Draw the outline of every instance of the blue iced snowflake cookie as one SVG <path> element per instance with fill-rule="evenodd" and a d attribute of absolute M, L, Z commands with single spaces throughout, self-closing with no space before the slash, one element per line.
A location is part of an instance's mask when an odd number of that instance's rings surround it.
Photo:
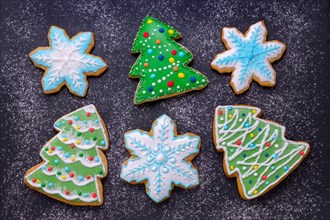
<path fill-rule="evenodd" d="M 88 87 L 87 76 L 97 76 L 103 73 L 107 69 L 107 65 L 104 60 L 97 56 L 91 55 L 89 53 L 94 46 L 94 37 L 92 32 L 81 32 L 70 39 L 66 33 L 65 30 L 55 26 L 51 26 L 48 35 L 49 47 L 39 47 L 30 53 L 29 56 L 35 66 L 45 70 L 45 73 L 42 79 L 42 85 L 44 93 L 48 94 L 57 92 L 65 85 L 67 86 L 71 93 L 82 97 L 86 95 Z"/>
<path fill-rule="evenodd" d="M 244 35 L 237 29 L 233 27 L 225 27 L 222 31 L 222 40 L 227 50 L 217 55 L 211 63 L 211 67 L 221 73 L 225 73 L 232 72 L 231 83 L 230 83 L 235 93 L 240 94 L 246 91 L 249 87 L 252 79 L 256 81 L 261 85 L 271 87 L 276 85 L 276 71 L 272 68 L 271 63 L 281 58 L 286 48 L 286 45 L 276 40 L 270 41 L 266 41 L 267 34 L 267 30 L 263 21 L 258 22 L 258 23 L 251 25 L 245 35 Z"/>
<path fill-rule="evenodd" d="M 128 160 L 124 162 L 120 175 L 122 179 L 130 183 L 145 183 L 147 193 L 152 200 L 157 203 L 162 201 L 169 197 L 172 189 L 176 185 L 186 189 L 199 185 L 198 173 L 191 163 L 191 160 L 199 153 L 200 143 L 200 138 L 193 134 L 188 133 L 181 135 L 177 135 L 176 126 L 174 122 L 166 115 L 162 115 L 153 123 L 151 132 L 137 130 L 127 131 L 124 136 L 126 149 L 130 152 L 131 156 Z"/>

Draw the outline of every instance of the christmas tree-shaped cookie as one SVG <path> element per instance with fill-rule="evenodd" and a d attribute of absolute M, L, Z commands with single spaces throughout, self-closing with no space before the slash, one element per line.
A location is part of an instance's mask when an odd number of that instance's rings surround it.
<path fill-rule="evenodd" d="M 139 78 L 140 80 L 135 96 L 134 101 L 135 104 L 140 104 L 142 103 L 170 97 L 194 90 L 199 90 L 207 86 L 208 82 L 207 78 L 204 75 L 192 68 L 187 66 L 192 61 L 193 57 L 192 53 L 184 47 L 176 42 L 175 39 L 181 38 L 180 33 L 172 27 L 154 18 L 147 16 L 143 21 L 139 31 L 134 41 L 131 51 L 133 53 L 141 53 L 129 73 L 130 78 Z"/>
<path fill-rule="evenodd" d="M 266 120 L 260 119 L 261 113 L 259 108 L 247 106 L 218 106 L 215 113 L 214 134 L 214 140 L 217 150 L 225 153 L 223 163 L 225 174 L 229 177 L 237 177 L 237 181 L 239 192 L 243 199 L 252 199 L 264 194 L 274 187 L 291 173 L 302 161 L 309 151 L 309 145 L 304 142 L 289 141 L 285 137 L 285 128 L 279 124 Z"/>
<path fill-rule="evenodd" d="M 103 190 L 100 178 L 107 176 L 107 162 L 105 157 L 101 150 L 107 149 L 109 144 L 108 136 L 106 128 L 94 105 L 88 105 L 64 116 L 55 122 L 54 128 L 60 132 L 45 144 L 40 152 L 43 162 L 35 166 L 28 170 L 24 177 L 24 181 L 29 187 L 58 200 L 74 205 L 84 206 L 88 205 L 92 206 L 101 205 L 103 202 Z"/>

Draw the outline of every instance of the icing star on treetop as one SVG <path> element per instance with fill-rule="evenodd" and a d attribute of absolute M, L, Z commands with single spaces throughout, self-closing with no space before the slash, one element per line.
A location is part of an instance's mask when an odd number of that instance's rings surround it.
<path fill-rule="evenodd" d="M 124 162 L 121 173 L 121 178 L 130 183 L 145 183 L 147 189 L 147 193 L 153 201 L 160 202 L 169 197 L 171 191 L 175 185 L 185 188 L 189 188 L 198 185 L 199 181 L 197 171 L 190 162 L 199 152 L 200 138 L 192 134 L 176 135 L 176 130 L 175 123 L 167 115 L 163 115 L 156 120 L 153 124 L 151 132 L 147 132 L 139 130 L 128 131 L 125 135 L 125 146 L 131 154 L 131 158 Z"/>
<path fill-rule="evenodd" d="M 59 91 L 62 87 L 65 84 L 72 93 L 78 96 L 85 96 L 88 88 L 88 84 L 86 76 L 97 76 L 104 72 L 107 68 L 107 64 L 99 57 L 88 54 L 94 46 L 94 37 L 92 32 L 81 32 L 79 33 L 71 39 L 68 36 L 64 30 L 53 25 L 49 30 L 48 37 L 50 47 L 40 47 L 31 52 L 29 55 L 35 66 L 44 69 L 45 73 L 42 79 L 42 83 L 43 89 L 46 94 L 53 93 Z"/>
<path fill-rule="evenodd" d="M 276 40 L 270 41 L 266 41 L 267 34 L 267 30 L 263 21 L 258 22 L 258 23 L 251 25 L 245 35 L 244 35 L 237 29 L 233 27 L 224 27 L 222 33 L 222 40 L 225 46 L 228 50 L 216 55 L 211 64 L 212 68 L 222 73 L 232 72 L 231 84 L 236 94 L 240 94 L 246 91 L 249 87 L 252 80 L 253 79 L 263 86 L 275 86 L 276 82 L 276 73 L 270 63 L 280 59 L 286 49 L 286 45 Z"/>

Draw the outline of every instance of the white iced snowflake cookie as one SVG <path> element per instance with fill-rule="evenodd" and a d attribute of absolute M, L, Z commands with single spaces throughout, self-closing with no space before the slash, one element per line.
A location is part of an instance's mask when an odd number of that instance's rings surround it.
<path fill-rule="evenodd" d="M 86 95 L 88 87 L 87 76 L 98 76 L 104 72 L 107 68 L 107 64 L 100 57 L 89 54 L 94 46 L 94 37 L 92 32 L 81 32 L 70 39 L 64 30 L 55 26 L 51 26 L 48 35 L 49 47 L 39 47 L 30 53 L 29 56 L 35 66 L 45 70 L 45 73 L 42 79 L 42 85 L 44 93 L 48 94 L 57 92 L 65 85 L 67 86 L 71 93 L 82 97 Z"/>
<path fill-rule="evenodd" d="M 256 81 L 263 86 L 273 87 L 276 83 L 276 73 L 270 63 L 280 59 L 286 49 L 286 45 L 276 40 L 270 41 L 266 41 L 267 34 L 267 30 L 263 21 L 258 22 L 258 23 L 251 25 L 244 36 L 237 28 L 231 27 L 225 27 L 222 31 L 222 40 L 227 50 L 217 55 L 211 63 L 211 67 L 221 73 L 228 73 L 232 72 L 231 83 L 230 83 L 235 93 L 240 94 L 246 91 L 250 86 L 252 79 Z"/>
<path fill-rule="evenodd" d="M 154 202 L 160 202 L 169 197 L 172 189 L 176 185 L 186 189 L 199 185 L 198 171 L 193 166 L 190 161 L 199 153 L 200 143 L 200 138 L 194 134 L 186 133 L 182 135 L 177 135 L 176 126 L 174 122 L 166 115 L 162 115 L 153 123 L 151 132 L 137 130 L 127 131 L 124 136 L 126 149 L 131 153 L 131 157 L 122 165 L 121 178 L 130 183 L 145 183 L 147 193 Z"/>

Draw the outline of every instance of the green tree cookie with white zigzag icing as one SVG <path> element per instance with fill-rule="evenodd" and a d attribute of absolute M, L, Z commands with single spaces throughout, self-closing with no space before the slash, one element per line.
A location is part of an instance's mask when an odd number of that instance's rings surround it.
<path fill-rule="evenodd" d="M 132 78 L 139 78 L 140 80 L 136 92 L 134 100 L 134 104 L 140 104 L 146 102 L 162 99 L 174 96 L 194 90 L 199 90 L 207 86 L 208 80 L 203 74 L 192 68 L 187 66 L 193 59 L 192 53 L 174 40 L 181 38 L 181 34 L 171 26 L 168 25 L 152 17 L 146 16 L 135 38 L 131 51 L 133 54 L 137 53 L 141 53 L 137 60 L 130 70 L 129 75 Z"/>
<path fill-rule="evenodd" d="M 215 111 L 214 134 L 214 140 L 217 151 L 224 152 L 223 166 L 225 174 L 229 177 L 236 177 L 240 194 L 243 199 L 252 199 L 264 194 L 274 187 L 289 175 L 302 161 L 309 151 L 309 145 L 304 142 L 289 141 L 285 137 L 285 128 L 281 125 L 268 120 L 260 119 L 261 113 L 261 109 L 251 106 L 238 105 L 236 106 L 218 106 Z"/>
<path fill-rule="evenodd" d="M 55 122 L 54 127 L 59 133 L 47 142 L 42 148 L 40 155 L 44 161 L 28 170 L 24 177 L 24 181 L 27 186 L 44 194 L 50 197 L 69 204 L 81 206 L 95 206 L 103 204 L 103 193 L 102 184 L 99 178 L 104 178 L 107 174 L 107 162 L 105 157 L 101 150 L 106 150 L 109 144 L 108 135 L 106 128 L 94 105 L 88 105 L 64 116 Z"/>

